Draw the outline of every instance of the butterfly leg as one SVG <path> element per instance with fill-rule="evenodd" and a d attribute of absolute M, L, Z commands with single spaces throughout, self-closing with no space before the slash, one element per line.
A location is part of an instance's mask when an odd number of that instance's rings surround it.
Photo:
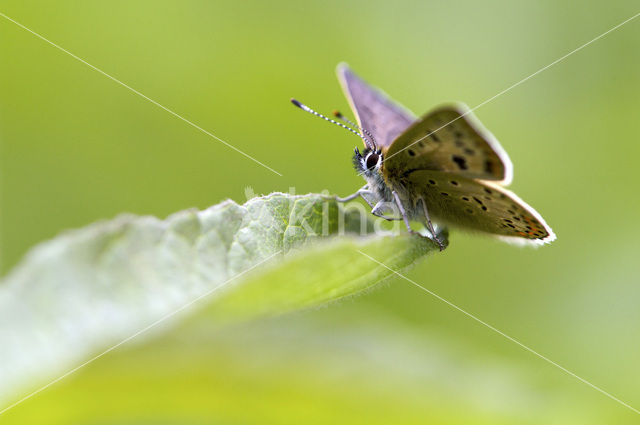
<path fill-rule="evenodd" d="M 357 197 L 362 196 L 363 193 L 369 193 L 368 189 L 368 185 L 364 186 L 354 193 L 350 195 L 343 198 L 337 197 L 336 195 L 335 199 L 337 202 L 341 202 L 342 203 L 350 201 L 357 198 Z M 366 202 L 366 198 L 362 197 L 364 198 Z"/>
<path fill-rule="evenodd" d="M 376 216 L 384 219 L 388 221 L 396 220 L 400 220 L 403 218 L 393 217 L 384 214 L 381 210 L 387 203 L 386 201 L 380 201 L 372 208 L 371 213 Z M 368 200 L 367 200 L 363 197 L 368 204 Z"/>
<path fill-rule="evenodd" d="M 353 194 L 343 198 L 335 197 L 336 202 L 347 202 L 355 199 L 360 196 L 372 209 L 371 213 L 376 216 L 384 219 L 390 221 L 395 220 L 399 220 L 402 218 L 392 217 L 388 216 L 381 212 L 380 210 L 384 207 L 385 201 L 379 201 L 374 206 L 373 202 L 368 199 L 366 195 L 375 195 L 372 191 L 368 190 L 368 185 L 363 186 L 363 187 Z"/>
<path fill-rule="evenodd" d="M 440 249 L 440 251 L 444 250 L 445 247 L 441 240 L 438 237 L 436 233 L 429 215 L 425 200 L 422 197 L 418 200 L 421 201 L 423 208 L 424 213 L 426 220 L 428 230 L 430 231 L 432 235 L 434 240 L 438 245 Z"/>
<path fill-rule="evenodd" d="M 406 226 L 409 233 L 414 234 L 418 234 L 420 233 L 413 231 L 410 225 L 409 219 L 404 208 L 400 199 L 396 191 L 392 191 L 395 201 L 399 209 Z"/>
<path fill-rule="evenodd" d="M 371 213 L 376 216 L 384 219 L 388 221 L 401 220 L 401 218 L 389 216 L 385 214 L 380 210 L 386 206 L 387 202 L 383 200 L 378 201 L 375 205 L 364 195 L 374 195 L 374 193 L 368 190 L 365 190 L 366 186 L 358 192 L 364 201 L 372 208 Z"/>

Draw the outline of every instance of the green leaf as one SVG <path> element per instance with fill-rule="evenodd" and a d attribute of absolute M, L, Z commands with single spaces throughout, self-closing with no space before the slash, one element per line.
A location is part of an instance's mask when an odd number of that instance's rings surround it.
<path fill-rule="evenodd" d="M 146 344 L 125 347 L 102 358 L 35 398 L 2 416 L 2 424 L 107 424 L 111 425 L 154 424 L 372 424 L 442 424 L 453 425 L 574 424 L 576 402 L 565 388 L 550 388 L 538 382 L 539 371 L 477 349 L 468 341 L 413 326 L 376 308 L 367 308 L 366 303 L 345 303 L 335 308 L 266 320 L 258 320 L 213 330 L 205 319 L 179 326 Z M 598 418 L 590 418 L 589 406 L 581 406 L 585 424 L 604 423 Z"/>
<path fill-rule="evenodd" d="M 370 288 L 390 276 L 390 271 L 378 265 L 357 251 L 363 251 L 395 269 L 404 269 L 422 256 L 438 249 L 430 239 L 406 235 L 376 235 L 369 213 L 361 209 L 348 208 L 323 195 L 294 196 L 277 193 L 251 200 L 242 205 L 227 201 L 203 211 L 189 210 L 177 213 L 164 220 L 126 215 L 63 234 L 34 248 L 6 278 L 0 287 L 0 393 L 0 401 L 7 402 L 28 385 L 40 384 L 127 338 L 134 336 L 140 331 L 160 332 L 167 327 L 153 325 L 159 321 L 170 323 L 197 310 L 215 324 L 320 306 Z"/>

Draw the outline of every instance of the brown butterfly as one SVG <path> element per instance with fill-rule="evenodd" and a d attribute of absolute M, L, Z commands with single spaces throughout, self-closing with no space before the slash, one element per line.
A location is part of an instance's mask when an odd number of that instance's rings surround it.
<path fill-rule="evenodd" d="M 341 126 L 359 135 L 366 144 L 362 154 L 356 147 L 353 162 L 356 169 L 368 183 L 351 196 L 338 200 L 347 201 L 360 196 L 372 207 L 372 213 L 389 220 L 402 219 L 411 233 L 410 220 L 419 220 L 425 224 L 440 247 L 445 248 L 437 236 L 432 221 L 474 231 L 487 233 L 510 242 L 538 244 L 554 241 L 555 235 L 539 214 L 512 192 L 504 188 L 512 181 L 512 163 L 494 136 L 483 127 L 466 105 L 457 103 L 440 107 L 418 119 L 410 112 L 354 74 L 346 64 L 339 64 L 337 70 L 338 78 L 359 124 L 353 123 L 336 112 L 337 117 L 357 128 L 359 132 L 319 114 L 292 98 L 296 106 Z M 388 216 L 392 206 L 397 207 L 400 217 Z"/>

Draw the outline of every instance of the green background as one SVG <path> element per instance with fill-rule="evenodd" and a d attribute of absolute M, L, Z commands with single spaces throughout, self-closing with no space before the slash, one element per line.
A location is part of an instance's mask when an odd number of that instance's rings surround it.
<path fill-rule="evenodd" d="M 335 64 L 346 60 L 356 72 L 420 115 L 441 102 L 460 100 L 473 107 L 639 12 L 637 2 L 560 2 L 552 1 L 370 2 L 220 2 L 31 2 L 3 1 L 0 11 L 282 173 L 282 177 L 252 162 L 0 16 L 0 130 L 2 162 L 1 246 L 3 275 L 35 244 L 66 230 L 125 212 L 163 217 L 189 207 L 203 208 L 229 197 L 243 203 L 246 186 L 258 193 L 277 191 L 351 193 L 363 184 L 349 163 L 357 138 L 298 111 L 288 101 L 292 95 L 321 111 L 349 110 L 334 75 Z M 0 419 L 46 423 L 172 423 L 180 417 L 180 423 L 469 423 L 636 423 L 640 416 L 401 279 L 382 288 L 320 311 L 310 311 L 216 333 L 194 348 L 165 341 L 145 350 L 119 351 L 11 411 Z M 476 115 L 499 139 L 516 166 L 512 189 L 544 215 L 559 240 L 538 250 L 517 248 L 487 238 L 452 232 L 450 248 L 412 269 L 407 276 L 634 407 L 640 409 L 640 266 L 638 261 L 640 156 L 640 17 L 476 110 Z M 437 350 L 446 359 L 418 358 L 414 344 Z"/>

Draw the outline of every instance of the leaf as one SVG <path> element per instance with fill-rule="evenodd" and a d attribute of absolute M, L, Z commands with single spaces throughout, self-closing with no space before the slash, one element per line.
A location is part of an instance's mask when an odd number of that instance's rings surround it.
<path fill-rule="evenodd" d="M 316 307 L 372 287 L 390 275 L 390 271 L 375 264 L 357 251 L 362 250 L 395 269 L 405 268 L 427 253 L 438 249 L 430 239 L 405 235 L 387 236 L 374 233 L 374 226 L 364 210 L 345 208 L 330 198 L 319 195 L 294 196 L 277 193 L 253 199 L 242 205 L 227 201 L 203 211 L 189 210 L 176 213 L 165 220 L 127 215 L 65 233 L 34 248 L 0 285 L 0 398 L 4 402 L 31 381 L 41 383 L 121 341 L 149 328 L 158 333 L 165 326 L 154 326 L 155 322 L 171 323 L 206 303 L 200 314 L 209 316 L 212 323 L 285 313 L 304 308 Z"/>
<path fill-rule="evenodd" d="M 367 308 L 366 303 L 346 303 L 337 308 L 213 329 L 203 320 L 177 327 L 148 343 L 122 349 L 102 358 L 48 391 L 2 416 L 2 424 L 91 424 L 130 425 L 135 423 L 156 424 L 426 424 L 574 424 L 576 402 L 567 388 L 551 388 L 538 380 L 539 368 L 529 368 L 478 349 L 468 340 L 451 338 L 451 334 L 429 331 L 423 326 L 415 327 L 377 308 Z M 603 423 L 602 418 L 591 418 L 589 406 L 581 406 L 582 424 Z"/>

